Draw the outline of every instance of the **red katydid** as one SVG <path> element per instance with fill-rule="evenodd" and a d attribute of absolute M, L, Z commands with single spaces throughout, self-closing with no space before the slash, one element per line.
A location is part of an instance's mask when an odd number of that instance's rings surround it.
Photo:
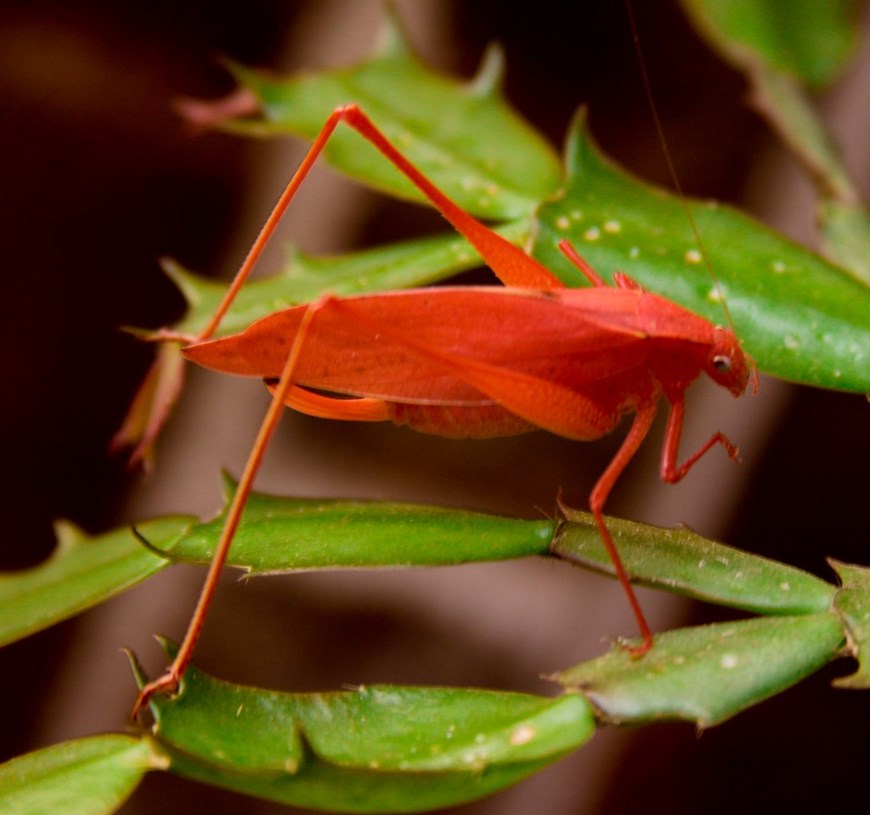
<path fill-rule="evenodd" d="M 640 656 L 650 648 L 653 638 L 602 515 L 609 493 L 649 431 L 661 396 L 668 401 L 669 413 L 661 461 L 661 477 L 668 482 L 680 481 L 703 454 L 719 443 L 734 460 L 738 449 L 719 431 L 680 465 L 677 461 L 687 387 L 703 372 L 738 397 L 746 388 L 751 366 L 732 330 L 719 327 L 668 300 L 645 291 L 624 273 L 614 274 L 616 286 L 610 288 L 565 240 L 558 243 L 561 251 L 591 283 L 591 287 L 569 289 L 545 267 L 459 208 L 411 165 L 355 104 L 335 109 L 286 188 L 208 326 L 198 337 L 162 336 L 189 342 L 182 351 L 189 360 L 218 371 L 264 378 L 273 396 L 234 496 L 210 570 L 181 648 L 167 672 L 140 691 L 133 715 L 157 692 L 174 690 L 189 661 L 261 461 L 285 405 L 313 416 L 355 421 L 391 421 L 424 432 L 459 438 L 486 438 L 543 429 L 571 439 L 592 441 L 612 431 L 625 413 L 635 414 L 623 443 L 590 494 L 590 509 L 638 623 L 642 642 L 633 652 Z M 269 315 L 235 336 L 209 339 L 253 267 L 278 222 L 339 122 L 349 124 L 383 153 L 478 251 L 505 286 L 418 289 L 341 298 L 325 294 L 314 302 Z"/>

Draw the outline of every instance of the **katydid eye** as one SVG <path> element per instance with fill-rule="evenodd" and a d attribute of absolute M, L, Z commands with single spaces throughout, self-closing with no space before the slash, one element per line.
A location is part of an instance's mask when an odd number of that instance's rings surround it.
<path fill-rule="evenodd" d="M 713 356 L 712 363 L 713 367 L 718 371 L 722 372 L 726 372 L 730 370 L 732 365 L 731 357 L 722 354 Z"/>

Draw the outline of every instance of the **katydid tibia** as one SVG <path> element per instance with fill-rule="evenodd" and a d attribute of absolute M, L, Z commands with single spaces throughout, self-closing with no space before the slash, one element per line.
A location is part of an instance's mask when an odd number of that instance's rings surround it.
<path fill-rule="evenodd" d="M 510 435 L 541 428 L 571 439 L 594 440 L 612 431 L 626 412 L 635 416 L 622 445 L 592 490 L 589 506 L 638 624 L 642 640 L 634 652 L 639 656 L 651 647 L 653 637 L 603 518 L 603 509 L 610 491 L 648 433 L 662 396 L 670 406 L 661 462 L 662 479 L 678 482 L 708 449 L 720 443 L 733 460 L 738 449 L 718 431 L 681 465 L 677 461 L 687 388 L 703 371 L 737 397 L 745 391 L 751 366 L 732 330 L 716 326 L 665 298 L 646 292 L 626 274 L 617 273 L 610 288 L 565 240 L 558 247 L 593 286 L 571 290 L 542 265 L 459 208 L 411 165 L 357 106 L 350 104 L 334 110 L 285 190 L 206 330 L 185 345 L 185 357 L 212 370 L 263 378 L 274 395 L 227 514 L 223 533 L 185 639 L 168 671 L 139 692 L 134 715 L 153 693 L 174 690 L 188 663 L 260 463 L 284 406 L 315 416 L 352 421 L 387 421 L 448 437 L 477 438 Z M 326 295 L 314 302 L 264 317 L 236 336 L 210 339 L 281 217 L 339 122 L 349 124 L 384 154 L 476 249 L 504 286 L 419 289 L 342 298 Z"/>

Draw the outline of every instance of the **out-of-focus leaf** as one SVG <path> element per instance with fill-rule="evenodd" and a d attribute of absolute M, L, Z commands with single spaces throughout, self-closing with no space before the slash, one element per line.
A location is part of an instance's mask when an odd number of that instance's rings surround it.
<path fill-rule="evenodd" d="M 752 87 L 751 100 L 754 107 L 767 120 L 802 163 L 824 196 L 845 203 L 854 204 L 861 197 L 849 177 L 838 148 L 828 134 L 822 121 L 816 112 L 807 94 L 793 77 L 762 64 L 758 66 L 751 76 Z"/>
<path fill-rule="evenodd" d="M 842 624 L 834 614 L 823 613 L 797 616 L 770 617 L 677 630 L 656 635 L 652 649 L 641 658 L 634 657 L 625 648 L 618 646 L 605 655 L 567 670 L 552 677 L 563 686 L 580 690 L 608 720 L 618 723 L 637 723 L 665 719 L 680 719 L 694 722 L 701 728 L 716 724 L 796 683 L 839 655 L 845 642 Z"/>
<path fill-rule="evenodd" d="M 133 448 L 129 458 L 130 467 L 142 463 L 147 470 L 152 464 L 153 446 L 159 433 L 174 407 L 182 391 L 186 366 L 177 343 L 165 343 L 159 346 L 155 358 L 135 395 L 121 426 L 112 439 L 111 452 L 119 452 L 127 448 Z"/>
<path fill-rule="evenodd" d="M 791 0 L 787 3 L 777 0 L 682 0 L 682 5 L 700 32 L 725 59 L 740 69 L 749 69 L 753 63 L 764 62 L 773 68 L 793 74 L 810 86 L 819 86 L 831 81 L 844 66 L 852 54 L 857 41 L 857 6 L 853 0 Z"/>
<path fill-rule="evenodd" d="M 683 0 L 684 8 L 700 32 L 723 58 L 745 74 L 750 84 L 752 103 L 799 158 L 827 197 L 854 204 L 859 197 L 836 149 L 805 91 L 804 86 L 818 87 L 830 82 L 844 66 L 854 50 L 858 35 L 856 4 L 851 0 L 792 0 L 787 5 L 775 0 Z"/>
<path fill-rule="evenodd" d="M 835 200 L 822 201 L 820 222 L 826 254 L 851 273 L 866 286 L 870 286 L 870 214 L 866 206 L 846 204 Z"/>
<path fill-rule="evenodd" d="M 27 754 L 0 765 L 0 812 L 10 815 L 48 815 L 53 812 L 68 815 L 107 815 L 116 811 L 138 785 L 144 774 L 149 770 L 165 767 L 167 760 L 153 750 L 149 740 L 118 734 L 107 734 L 62 743 Z"/>
<path fill-rule="evenodd" d="M 346 69 L 283 78 L 236 67 L 236 78 L 261 101 L 263 118 L 229 120 L 223 126 L 260 135 L 291 133 L 313 140 L 334 108 L 350 102 L 357 103 L 415 166 L 465 210 L 482 218 L 506 220 L 529 216 L 538 202 L 558 186 L 559 162 L 548 143 L 507 106 L 499 89 L 503 70 L 501 53 L 491 48 L 475 80 L 462 84 L 427 69 L 410 54 L 393 21 L 389 20 L 379 50 L 367 61 Z M 402 197 L 420 201 L 422 195 L 368 143 L 345 126 L 340 124 L 324 153 L 329 161 L 342 171 L 374 187 Z"/>
<path fill-rule="evenodd" d="M 824 612 L 831 607 L 836 591 L 835 587 L 797 568 L 741 551 L 707 539 L 685 529 L 662 529 L 629 521 L 610 518 L 607 523 L 627 571 L 637 583 L 685 595 L 693 598 L 761 614 L 794 614 Z M 613 576 L 614 572 L 612 562 L 603 545 L 593 517 L 588 513 L 572 511 L 566 520 L 559 525 L 551 546 L 551 554 Z"/>

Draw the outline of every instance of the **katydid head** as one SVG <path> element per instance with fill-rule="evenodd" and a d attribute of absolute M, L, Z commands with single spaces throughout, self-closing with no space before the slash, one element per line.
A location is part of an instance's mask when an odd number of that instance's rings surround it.
<path fill-rule="evenodd" d="M 749 379 L 750 367 L 754 372 L 755 366 L 743 351 L 737 338 L 731 329 L 720 326 L 715 326 L 713 341 L 710 346 L 705 365 L 706 372 L 716 383 L 729 389 L 735 397 L 744 394 Z M 757 374 L 755 378 L 757 390 Z"/>

